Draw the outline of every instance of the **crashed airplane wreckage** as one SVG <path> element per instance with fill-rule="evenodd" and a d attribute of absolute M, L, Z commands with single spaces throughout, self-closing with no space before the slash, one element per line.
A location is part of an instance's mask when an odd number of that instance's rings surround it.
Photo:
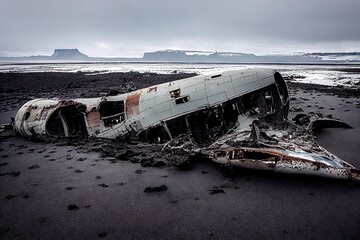
<path fill-rule="evenodd" d="M 43 136 L 70 137 L 85 137 L 92 136 L 104 138 L 120 138 L 135 137 L 141 141 L 157 143 L 166 143 L 163 149 L 164 157 L 170 162 L 187 160 L 190 155 L 202 155 L 210 158 L 215 162 L 226 165 L 288 173 L 315 175 L 360 181 L 360 171 L 353 166 L 325 150 L 318 145 L 311 134 L 312 127 L 332 126 L 349 127 L 345 123 L 332 119 L 322 119 L 317 116 L 301 116 L 294 120 L 306 126 L 298 126 L 288 120 L 289 98 L 287 86 L 280 73 L 275 70 L 250 68 L 236 71 L 228 71 L 212 75 L 202 75 L 153 86 L 124 94 L 95 98 L 66 100 L 48 99 L 34 99 L 23 105 L 17 113 L 14 124 L 15 131 L 24 137 L 35 138 Z"/>

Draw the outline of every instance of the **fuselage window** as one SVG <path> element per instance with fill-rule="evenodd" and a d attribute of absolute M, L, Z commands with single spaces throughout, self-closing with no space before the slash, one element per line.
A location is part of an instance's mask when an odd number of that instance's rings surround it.
<path fill-rule="evenodd" d="M 176 98 L 180 97 L 180 93 L 181 93 L 180 89 L 177 89 L 169 92 L 171 97 L 172 98 Z"/>
<path fill-rule="evenodd" d="M 99 111 L 101 116 L 101 120 L 105 121 L 104 122 L 104 125 L 107 127 L 118 124 L 125 120 L 124 107 L 124 101 L 118 101 L 112 102 L 108 101 L 110 102 L 105 102 L 100 105 Z"/>
<path fill-rule="evenodd" d="M 175 100 L 175 104 L 180 104 L 185 103 L 189 101 L 189 96 L 183 96 L 185 97 L 178 98 Z"/>

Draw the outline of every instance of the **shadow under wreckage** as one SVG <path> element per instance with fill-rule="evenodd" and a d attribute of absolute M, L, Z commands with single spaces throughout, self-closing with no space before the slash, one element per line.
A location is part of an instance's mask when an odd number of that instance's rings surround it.
<path fill-rule="evenodd" d="M 43 136 L 84 137 L 91 136 L 118 139 L 134 138 L 145 142 L 165 144 L 163 150 L 164 157 L 170 165 L 186 160 L 190 155 L 199 154 L 210 158 L 217 163 L 248 168 L 349 179 L 360 181 L 359 170 L 319 146 L 311 135 L 312 127 L 332 126 L 349 127 L 346 123 L 333 119 L 323 119 L 316 115 L 300 117 L 304 126 L 298 126 L 288 120 L 289 96 L 286 84 L 280 73 L 275 70 L 246 68 L 242 70 L 228 71 L 211 75 L 202 75 L 157 85 L 124 94 L 95 98 L 66 100 L 48 99 L 35 99 L 23 105 L 17 113 L 14 124 L 15 131 L 25 137 L 34 138 Z"/>

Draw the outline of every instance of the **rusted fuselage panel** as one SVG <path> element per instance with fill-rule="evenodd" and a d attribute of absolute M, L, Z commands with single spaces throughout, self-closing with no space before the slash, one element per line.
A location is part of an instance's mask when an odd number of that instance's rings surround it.
<path fill-rule="evenodd" d="M 126 104 L 126 113 L 128 117 L 138 114 L 139 114 L 139 108 L 140 98 L 142 90 L 140 90 L 127 95 Z"/>
<path fill-rule="evenodd" d="M 14 127 L 19 134 L 29 137 L 37 137 L 41 135 L 60 136 L 87 136 L 88 134 L 86 129 L 86 125 L 83 112 L 86 107 L 84 104 L 71 100 L 67 101 L 61 101 L 54 99 L 35 99 L 23 105 L 18 112 L 15 118 Z"/>
<path fill-rule="evenodd" d="M 357 181 L 360 181 L 359 170 L 345 162 L 335 157 L 331 159 L 321 155 L 310 153 L 297 153 L 285 150 L 272 148 L 254 148 L 240 147 L 238 148 L 228 148 L 211 150 L 211 156 L 215 162 L 222 164 L 229 164 L 233 166 L 244 168 L 262 170 L 266 170 L 283 173 L 301 174 L 343 179 L 349 179 Z"/>

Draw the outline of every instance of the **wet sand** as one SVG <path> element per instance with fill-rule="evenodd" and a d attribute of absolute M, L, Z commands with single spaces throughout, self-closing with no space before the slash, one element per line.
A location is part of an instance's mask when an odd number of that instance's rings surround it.
<path fill-rule="evenodd" d="M 173 167 L 144 167 L 139 163 L 118 160 L 97 150 L 108 147 L 109 142 L 96 140 L 67 144 L 61 141 L 33 142 L 16 136 L 11 130 L 0 132 L 0 238 L 5 239 L 211 239 L 357 239 L 360 234 L 360 187 L 349 182 L 316 177 L 297 176 L 236 169 L 233 181 L 226 180 L 217 164 L 197 160 L 186 170 Z M 143 74 L 86 76 L 80 73 L 78 78 L 74 78 L 75 74 L 57 74 L 51 75 L 0 75 L 1 85 L 1 96 L 0 111 L 2 116 L 11 115 L 27 98 L 44 96 L 75 97 L 92 96 L 110 90 L 121 91 L 118 85 L 131 80 L 138 88 L 182 77 L 177 75 L 158 75 L 148 76 Z M 319 144 L 360 169 L 360 101 L 359 96 L 342 91 L 341 97 L 306 86 L 296 86 L 290 83 L 291 107 L 290 118 L 301 109 L 306 113 L 317 112 L 339 118 L 351 125 L 354 129 L 327 129 L 317 133 Z M 130 148 L 144 149 L 144 156 L 153 151 L 158 151 L 158 147 L 138 144 Z M 160 187 L 154 192 L 144 192 L 147 187 Z M 127 145 L 119 144 L 119 149 L 126 149 Z M 68 79 L 64 86 L 61 79 Z M 120 84 L 111 84 L 117 79 Z"/>

